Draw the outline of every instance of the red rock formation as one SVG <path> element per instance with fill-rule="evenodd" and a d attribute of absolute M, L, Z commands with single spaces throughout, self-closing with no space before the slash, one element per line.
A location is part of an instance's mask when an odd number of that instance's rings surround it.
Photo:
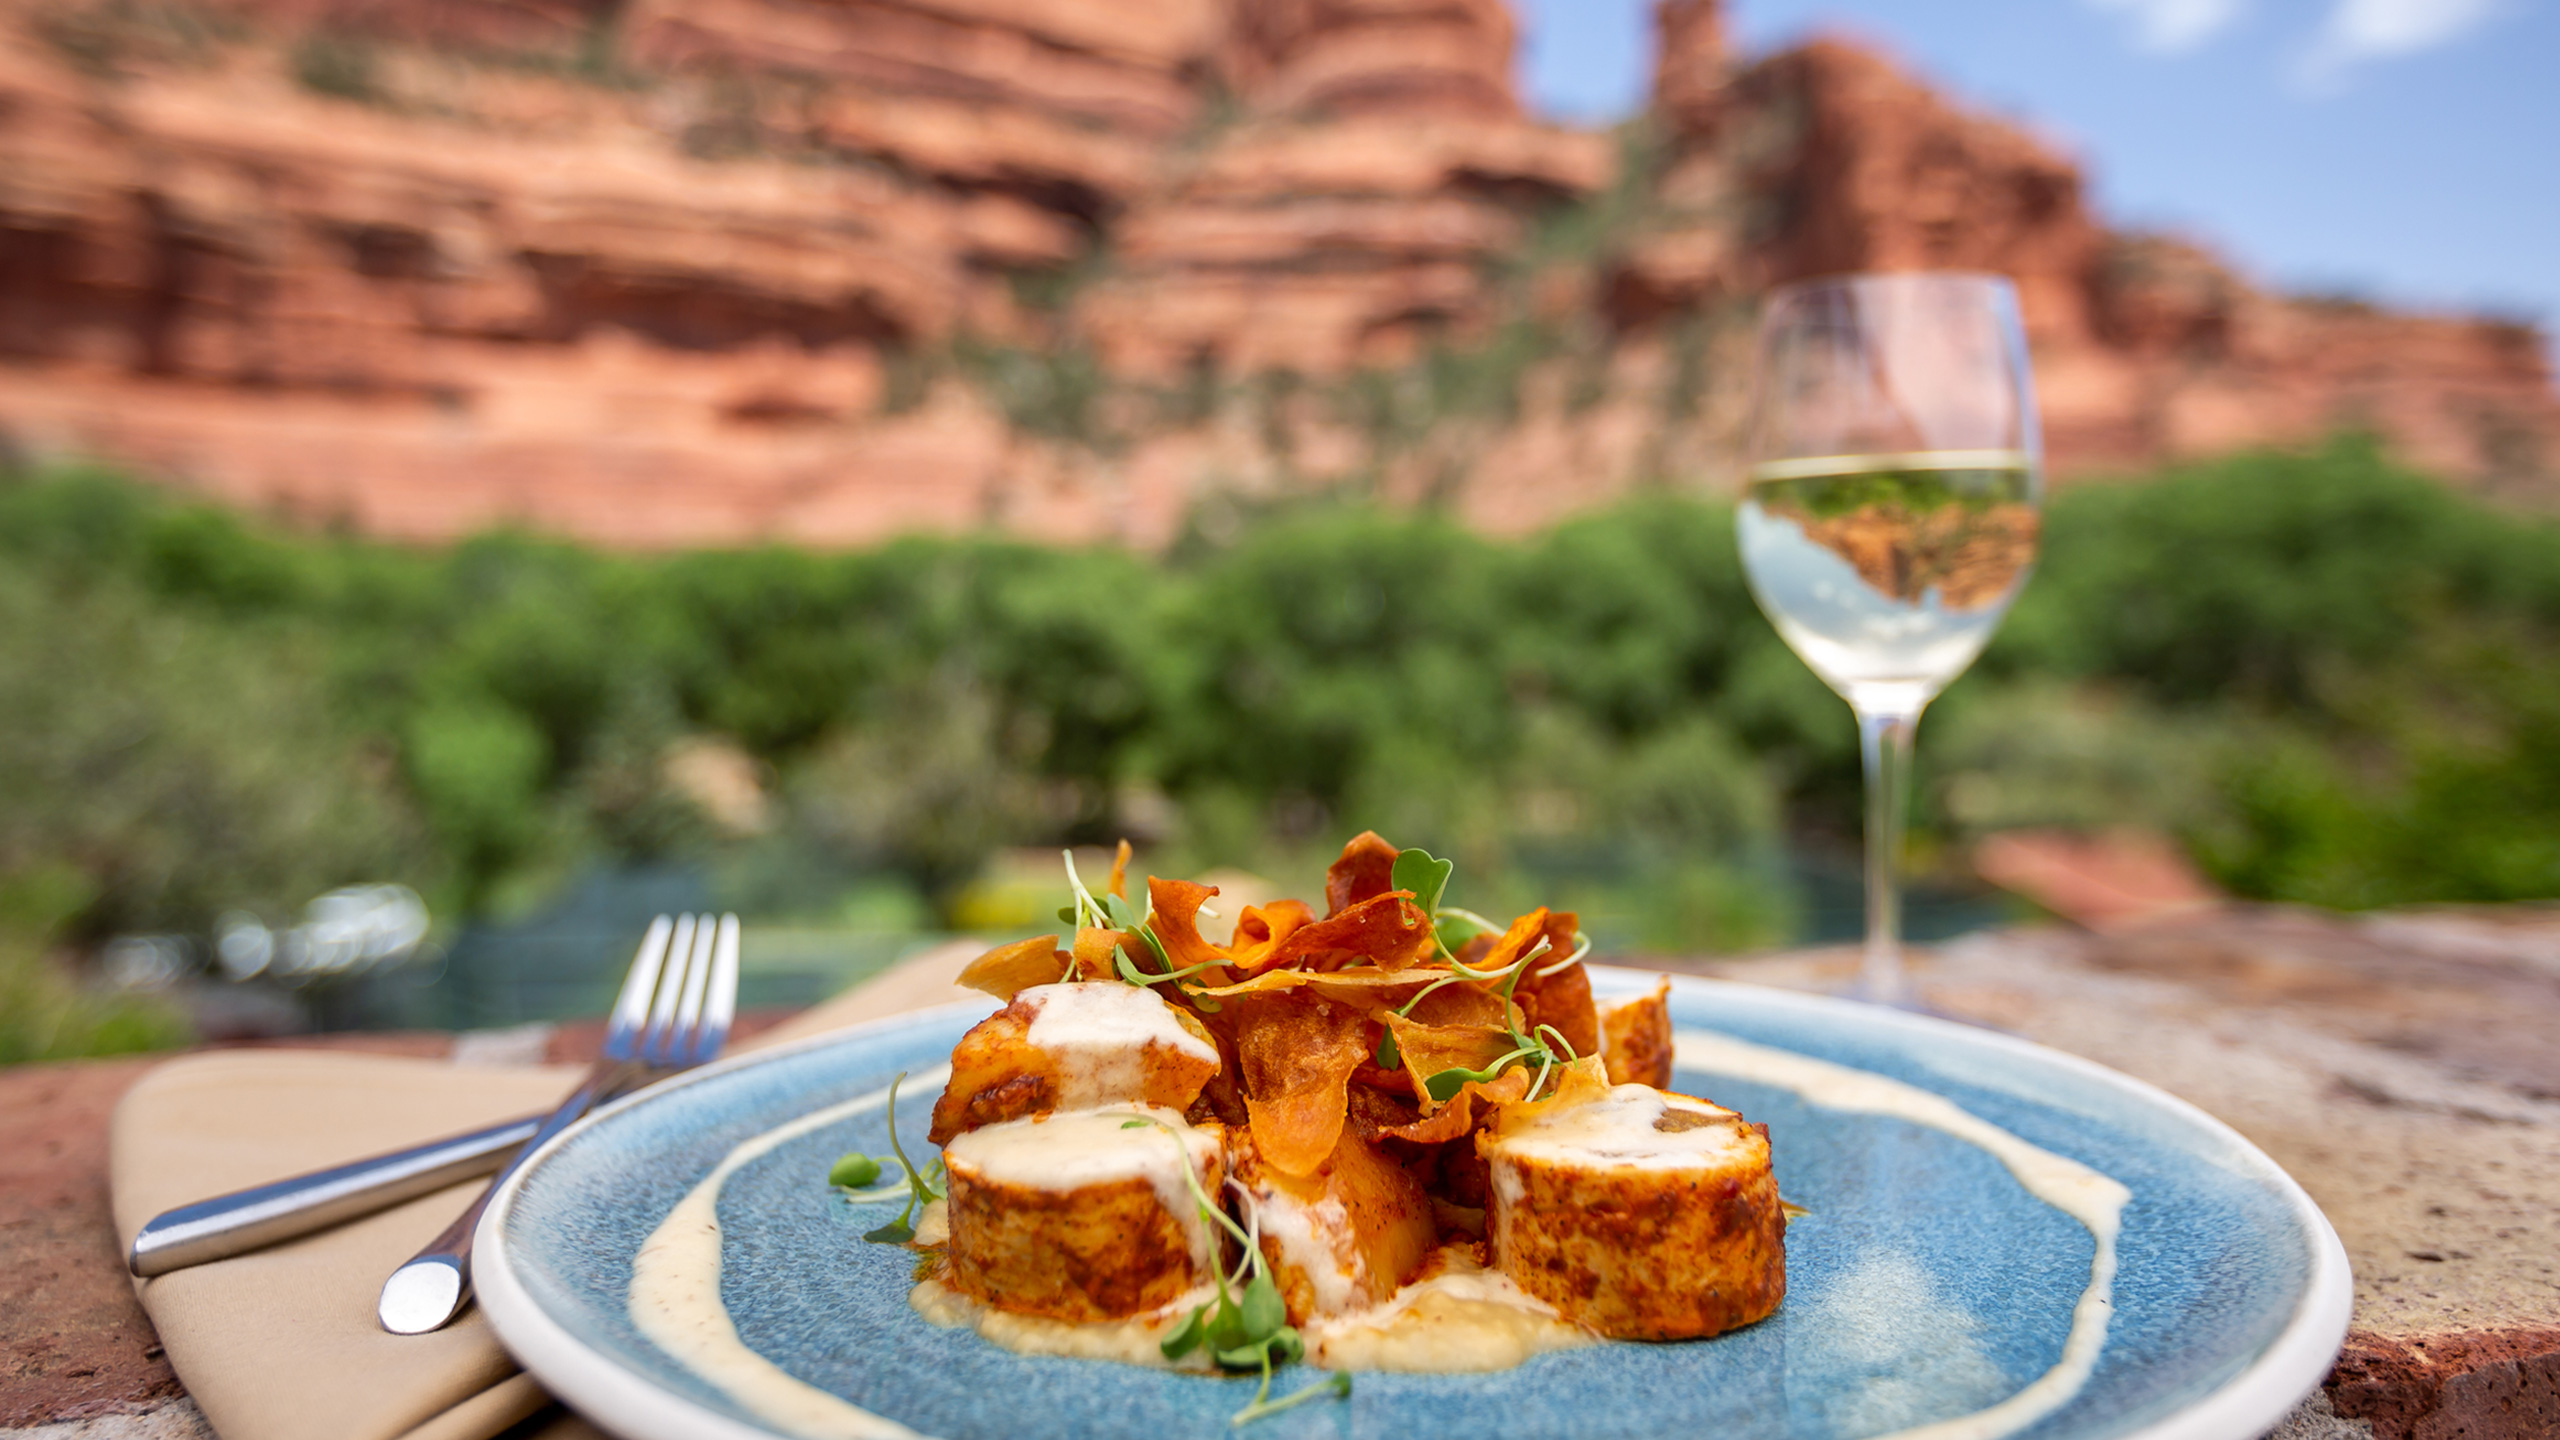
<path fill-rule="evenodd" d="M 1500 0 L 412 0 L 0 0 L 0 437 L 40 454 L 98 453 L 235 498 L 427 538 L 513 521 L 625 544 L 867 540 L 900 528 L 1002 524 L 1045 536 L 1162 541 L 1205 493 L 1373 479 L 1390 496 L 1440 495 L 1489 528 L 1522 529 L 1654 479 L 1727 473 L 1747 362 L 1746 304 L 1772 281 L 1834 269 L 1969 265 L 2015 275 L 2027 303 L 2053 460 L 2065 473 L 2366 427 L 2445 473 L 2547 496 L 2560 455 L 2560 411 L 2537 337 L 2525 328 L 2273 298 L 2192 246 L 2109 234 L 2088 211 L 2074 166 L 2013 126 L 1966 112 L 1874 54 L 1834 40 L 1738 67 L 1715 0 L 1663 0 L 1650 159 L 1616 188 L 1619 140 L 1524 117 L 1509 80 L 1515 25 Z M 1473 379 L 1458 410 L 1431 384 L 1372 388 L 1396 413 L 1355 425 L 1336 380 L 1434 347 Z M 1608 193 L 1580 222 L 1527 249 L 1547 208 Z M 1303 376 L 1300 389 L 1234 384 L 1266 370 Z"/>
<path fill-rule="evenodd" d="M 1712 135 L 1724 113 L 1731 65 L 1725 38 L 1722 0 L 1656 0 L 1656 63 L 1652 86 L 1652 109 L 1675 134 L 1692 138 Z"/>
<path fill-rule="evenodd" d="M 1507 119 L 1520 114 L 1510 74 L 1517 29 L 1503 0 L 1239 0 L 1232 11 L 1223 58 L 1228 81 L 1249 106 L 1272 113 L 1339 118 L 1376 114 Z"/>
<path fill-rule="evenodd" d="M 846 151 L 953 184 L 1013 190 L 1088 218 L 1108 213 L 1138 187 L 1157 148 L 1195 122 L 1205 104 L 1199 78 L 1220 35 L 1221 11 L 1211 0 L 943 0 L 926 6 L 889 0 L 631 0 L 623 19 L 631 62 L 650 68 L 777 72 L 824 81 L 815 121 L 825 139 Z"/>
<path fill-rule="evenodd" d="M 1413 123 L 1373 119 L 1307 124 L 1282 120 L 1249 124 L 1228 135 L 1132 211 L 1116 233 L 1119 272 L 1094 289 L 1078 312 L 1082 331 L 1115 369 L 1160 378 L 1200 363 L 1235 375 L 1274 369 L 1329 376 L 1366 363 L 1399 363 L 1432 338 L 1479 332 L 1493 314 L 1484 268 L 1518 247 L 1526 214 L 1511 197 L 1523 188 L 1560 196 L 1586 192 L 1606 180 L 1607 150 L 1593 138 L 1526 124 Z"/>
<path fill-rule="evenodd" d="M 1508 79 L 1515 27 L 1500 0 L 1242 0 L 1235 9 L 1224 54 L 1226 73 L 1249 117 L 1194 155 L 1175 159 L 1163 184 L 1136 205 L 1114 235 L 1118 271 L 1088 297 L 1078 313 L 1083 333 L 1115 369 L 1162 378 L 1199 365 L 1238 374 L 1273 369 L 1320 374 L 1406 359 L 1431 338 L 1480 332 L 1493 311 L 1484 269 L 1516 248 L 1533 207 L 1590 193 L 1607 181 L 1610 153 L 1601 138 L 1522 120 Z"/>

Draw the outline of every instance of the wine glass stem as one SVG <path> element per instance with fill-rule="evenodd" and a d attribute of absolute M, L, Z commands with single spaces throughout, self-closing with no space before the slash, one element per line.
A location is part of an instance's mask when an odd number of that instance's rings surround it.
<path fill-rule="evenodd" d="M 1899 860 L 1906 817 L 1909 777 L 1919 710 L 1915 709 L 1858 710 L 1867 804 L 1865 844 L 1866 878 L 1866 932 L 1862 988 L 1868 999 L 1881 1004 L 1899 1004 L 1906 995 L 1902 962 Z"/>

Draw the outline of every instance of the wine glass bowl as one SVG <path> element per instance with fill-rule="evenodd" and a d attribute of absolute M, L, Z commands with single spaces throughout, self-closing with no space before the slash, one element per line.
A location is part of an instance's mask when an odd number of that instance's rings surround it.
<path fill-rule="evenodd" d="M 1978 657 L 2032 568 L 2040 529 L 2041 461 L 2029 361 L 2011 286 L 1998 277 L 1962 273 L 1841 276 L 1784 287 L 1771 296 L 1761 322 L 1738 540 L 1753 596 L 1789 645 L 1858 715 L 1867 774 L 1867 952 L 1861 987 L 1872 1000 L 1902 1000 L 1896 866 L 1912 736 L 1925 705 Z"/>

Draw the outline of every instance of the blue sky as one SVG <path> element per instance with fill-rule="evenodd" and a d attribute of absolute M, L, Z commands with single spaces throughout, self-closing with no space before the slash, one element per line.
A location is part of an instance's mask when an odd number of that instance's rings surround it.
<path fill-rule="evenodd" d="M 2252 277 L 2285 289 L 2353 293 L 2403 305 L 2494 310 L 2560 326 L 2560 0 L 1728 0 L 1728 23 L 1745 55 L 1759 55 L 1826 26 L 1875 40 L 1976 108 L 2020 118 L 2080 158 L 2102 213 L 2118 226 L 2175 230 L 2208 242 Z M 1519 0 L 1526 34 L 1522 75 L 1534 105 L 1582 121 L 1613 119 L 1641 104 L 1651 69 L 1651 0 Z"/>

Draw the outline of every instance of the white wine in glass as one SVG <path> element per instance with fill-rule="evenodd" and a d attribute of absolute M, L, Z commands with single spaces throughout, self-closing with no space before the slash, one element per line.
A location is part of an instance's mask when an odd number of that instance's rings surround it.
<path fill-rule="evenodd" d="M 1793 650 L 1857 712 L 1866 772 L 1867 934 L 1861 993 L 1881 1003 L 1904 1003 L 1897 866 L 1913 737 L 1924 707 L 1979 655 L 2033 566 L 2043 483 L 2031 377 L 2013 294 L 2006 280 L 1974 274 L 1844 276 L 1783 287 L 1770 297 L 1760 328 L 1747 479 L 1737 526 L 1742 557 L 1755 599 Z"/>

